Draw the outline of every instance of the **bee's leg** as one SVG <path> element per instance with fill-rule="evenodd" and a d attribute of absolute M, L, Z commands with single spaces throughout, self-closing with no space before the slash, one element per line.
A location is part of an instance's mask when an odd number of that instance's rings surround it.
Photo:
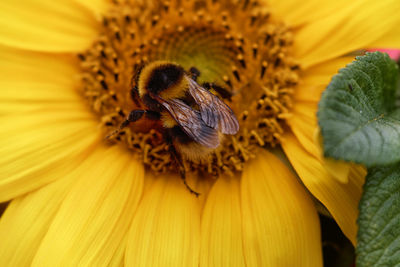
<path fill-rule="evenodd" d="M 214 83 L 209 83 L 207 82 L 202 84 L 202 86 L 208 90 L 214 89 L 223 99 L 227 99 L 227 100 L 231 101 L 232 93 L 225 88 L 217 85 Z"/>
<path fill-rule="evenodd" d="M 106 138 L 107 139 L 116 134 L 117 134 L 123 129 L 129 125 L 129 124 L 138 120 L 141 119 L 144 114 L 147 116 L 145 117 L 152 120 L 156 120 L 160 118 L 160 114 L 157 112 L 156 112 L 149 110 L 132 110 L 129 114 L 125 121 L 123 121 L 120 125 L 118 129 L 109 134 Z"/>
<path fill-rule="evenodd" d="M 191 67 L 189 70 L 192 79 L 197 82 L 197 78 L 200 76 L 200 71 L 196 68 L 195 67 Z"/>
<path fill-rule="evenodd" d="M 193 194 L 197 197 L 201 194 L 197 192 L 192 189 L 187 183 L 186 175 L 186 171 L 184 166 L 183 161 L 180 155 L 176 150 L 172 142 L 172 139 L 170 135 L 168 133 L 167 136 L 167 141 L 169 149 L 169 153 L 170 152 L 172 156 L 178 164 L 179 166 L 179 172 L 184 184 L 189 191 L 189 192 Z"/>

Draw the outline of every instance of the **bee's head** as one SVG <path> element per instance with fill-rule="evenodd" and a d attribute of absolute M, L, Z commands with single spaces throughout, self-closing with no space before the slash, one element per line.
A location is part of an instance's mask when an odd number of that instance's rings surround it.
<path fill-rule="evenodd" d="M 174 87 L 179 84 L 182 80 L 185 72 L 183 68 L 177 64 L 165 62 L 157 62 L 157 61 L 150 64 L 143 68 L 140 75 L 139 90 L 142 88 L 154 94 L 158 94 L 166 89 Z"/>

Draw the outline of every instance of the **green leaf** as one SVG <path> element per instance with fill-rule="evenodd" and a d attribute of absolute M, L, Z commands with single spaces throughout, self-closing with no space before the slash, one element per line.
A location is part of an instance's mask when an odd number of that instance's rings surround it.
<path fill-rule="evenodd" d="M 364 193 L 361 199 L 359 208 L 360 214 L 358 219 L 359 229 L 358 233 L 357 258 L 357 267 L 376 266 L 385 266 L 389 267 L 396 266 L 400 266 L 400 164 L 390 166 L 384 167 L 377 167 L 369 169 L 364 186 Z"/>
<path fill-rule="evenodd" d="M 398 76 L 398 65 L 386 54 L 375 52 L 356 58 L 356 60 L 339 71 L 339 74 L 335 75 L 322 96 L 319 104 L 318 119 L 322 134 L 325 156 L 364 164 L 368 166 L 393 163 L 400 160 L 400 112 L 394 112 L 396 100 L 395 96 Z"/>

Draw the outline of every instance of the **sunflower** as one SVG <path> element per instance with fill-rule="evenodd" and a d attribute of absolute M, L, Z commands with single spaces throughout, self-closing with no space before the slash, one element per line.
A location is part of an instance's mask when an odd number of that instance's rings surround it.
<path fill-rule="evenodd" d="M 357 209 L 365 172 L 359 167 L 323 158 L 317 137 L 316 108 L 322 91 L 337 70 L 353 60 L 352 52 L 375 47 L 400 48 L 400 2 L 396 0 L 370 1 L 322 1 L 274 0 L 214 1 L 210 0 L 170 1 L 78 1 L 9 0 L 0 2 L 0 32 L 0 115 L 0 202 L 10 202 L 0 222 L 0 266 L 322 266 L 319 220 L 312 196 L 323 204 L 349 239 L 355 244 Z M 200 81 L 221 85 L 231 92 L 233 98 L 224 100 L 234 111 L 239 120 L 240 130 L 236 135 L 227 137 L 218 149 L 204 161 L 185 161 L 188 183 L 201 195 L 197 198 L 185 188 L 167 149 L 161 130 L 146 120 L 131 125 L 112 138 L 104 138 L 118 127 L 135 105 L 129 95 L 135 73 L 144 65 L 155 60 L 175 61 L 186 69 L 194 66 L 201 71 Z"/>

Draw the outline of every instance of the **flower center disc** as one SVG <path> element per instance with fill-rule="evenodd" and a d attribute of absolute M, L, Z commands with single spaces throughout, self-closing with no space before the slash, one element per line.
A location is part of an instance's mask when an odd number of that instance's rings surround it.
<path fill-rule="evenodd" d="M 198 83 L 209 82 L 225 88 L 232 93 L 232 99 L 223 101 L 234 111 L 239 121 L 240 127 L 238 134 L 232 136 L 227 135 L 217 150 L 202 161 L 185 161 L 186 168 L 194 172 L 208 173 L 216 177 L 223 172 L 230 174 L 243 169 L 243 164 L 253 156 L 257 147 L 277 146 L 285 129 L 285 120 L 290 116 L 291 96 L 298 81 L 298 65 L 289 54 L 292 43 L 292 33 L 286 26 L 271 19 L 268 8 L 255 1 L 190 1 L 170 0 L 133 3 L 114 3 L 111 12 L 103 18 L 102 33 L 89 50 L 79 56 L 82 64 L 82 93 L 94 111 L 101 119 L 105 136 L 119 127 L 131 110 L 138 109 L 131 97 L 131 90 L 136 84 L 137 73 L 145 64 L 157 60 L 166 60 L 180 64 L 187 71 L 193 66 L 201 72 Z M 142 118 L 111 138 L 110 142 L 121 143 L 137 153 L 150 168 L 157 172 L 165 172 L 178 169 L 173 162 L 164 139 L 161 123 Z"/>

